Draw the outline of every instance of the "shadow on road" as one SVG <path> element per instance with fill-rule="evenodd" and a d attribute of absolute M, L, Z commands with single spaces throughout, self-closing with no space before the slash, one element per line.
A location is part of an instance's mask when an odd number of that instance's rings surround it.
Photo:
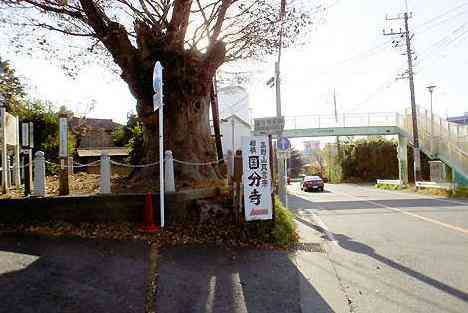
<path fill-rule="evenodd" d="M 371 209 L 390 207 L 399 208 L 435 208 L 442 207 L 447 210 L 451 208 L 461 211 L 468 211 L 468 203 L 465 205 L 458 202 L 443 201 L 432 199 L 400 199 L 378 200 L 373 199 L 358 201 L 322 201 L 306 200 L 293 195 L 289 195 L 289 207 L 305 209 L 310 208 L 334 211 L 335 210 Z"/>
<path fill-rule="evenodd" d="M 0 312 L 10 313 L 43 312 L 51 313 L 82 312 L 90 313 L 95 312 L 144 312 L 145 302 L 145 277 L 147 258 L 147 247 L 144 243 L 95 240 L 69 239 L 54 239 L 41 237 L 18 235 L 1 235 L 0 240 Z"/>
<path fill-rule="evenodd" d="M 202 313 L 269 313 L 273 312 L 292 313 L 312 312 L 319 313 L 330 313 L 335 312 L 297 268 L 286 252 L 276 251 L 262 251 L 242 249 L 243 250 L 230 251 L 220 248 L 198 248 L 174 248 L 163 251 L 161 260 L 156 305 L 156 312 L 167 312 L 180 313 L 185 312 Z M 308 301 L 314 305 L 301 309 L 301 297 L 307 297 Z"/>
<path fill-rule="evenodd" d="M 450 286 L 446 284 L 414 270 L 377 253 L 375 251 L 372 247 L 357 241 L 355 241 L 351 238 L 343 234 L 338 234 L 327 231 L 321 227 L 305 220 L 301 219 L 301 222 L 310 227 L 322 233 L 322 238 L 329 241 L 330 239 L 327 233 L 332 235 L 340 247 L 353 252 L 366 255 L 375 259 L 418 280 L 451 295 L 464 301 L 468 301 L 468 293 Z"/>

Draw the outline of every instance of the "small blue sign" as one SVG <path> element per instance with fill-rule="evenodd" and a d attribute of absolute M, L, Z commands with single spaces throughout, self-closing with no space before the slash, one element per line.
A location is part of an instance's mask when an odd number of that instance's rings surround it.
<path fill-rule="evenodd" d="M 284 137 L 280 137 L 278 141 L 277 142 L 277 146 L 278 150 L 282 151 L 286 151 L 290 149 L 290 142 L 288 138 Z"/>

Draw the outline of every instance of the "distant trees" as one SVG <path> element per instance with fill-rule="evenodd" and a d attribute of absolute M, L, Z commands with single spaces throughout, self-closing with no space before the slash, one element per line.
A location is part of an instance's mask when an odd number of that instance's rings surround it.
<path fill-rule="evenodd" d="M 302 154 L 297 150 L 293 148 L 292 150 L 291 148 L 291 154 L 289 159 L 288 160 L 288 175 L 291 177 L 297 177 L 302 172 L 304 164 L 305 164 Z"/>
<path fill-rule="evenodd" d="M 8 112 L 18 117 L 21 122 L 33 122 L 34 126 L 34 138 L 35 150 L 43 151 L 49 160 L 57 159 L 59 146 L 59 138 L 58 117 L 51 103 L 42 101 L 37 99 L 32 99 L 28 97 L 24 86 L 17 75 L 14 68 L 9 62 L 5 61 L 0 58 L 0 67 L 4 70 L 0 75 L 0 93 L 4 98 L 5 104 Z M 73 138 L 69 137 L 70 149 L 73 145 Z"/>
<path fill-rule="evenodd" d="M 127 123 L 123 127 L 115 129 L 113 134 L 114 144 L 117 146 L 125 146 L 129 148 L 129 161 L 133 164 L 139 164 L 141 160 L 143 145 L 143 134 L 142 125 L 137 115 L 133 113 L 129 113 L 127 116 Z"/>
<path fill-rule="evenodd" d="M 3 100 L 8 112 L 16 113 L 20 107 L 25 105 L 26 99 L 26 94 L 24 88 L 16 74 L 14 69 L 9 62 L 4 60 L 0 56 L 0 95 L 3 96 Z"/>
<path fill-rule="evenodd" d="M 354 141 L 342 146 L 342 156 L 341 165 L 343 172 L 343 180 L 357 179 L 364 181 L 373 181 L 378 178 L 398 179 L 398 173 L 397 143 L 393 140 L 387 140 L 378 138 L 364 139 Z"/>

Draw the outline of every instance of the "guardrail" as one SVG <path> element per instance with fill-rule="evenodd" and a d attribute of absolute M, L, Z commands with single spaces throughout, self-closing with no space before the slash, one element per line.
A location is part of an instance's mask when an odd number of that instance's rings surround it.
<path fill-rule="evenodd" d="M 377 179 L 377 184 L 395 185 L 399 186 L 403 185 L 402 181 L 400 180 L 389 180 L 381 179 Z"/>
<path fill-rule="evenodd" d="M 449 190 L 449 191 L 453 189 L 453 184 L 449 183 L 445 183 L 429 182 L 416 182 L 416 187 L 417 189 L 430 188 L 438 189 Z"/>

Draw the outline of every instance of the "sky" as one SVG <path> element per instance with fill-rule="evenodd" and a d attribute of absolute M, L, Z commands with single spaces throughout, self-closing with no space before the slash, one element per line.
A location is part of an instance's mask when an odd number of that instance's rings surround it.
<path fill-rule="evenodd" d="M 281 69 L 282 75 L 283 115 L 333 114 L 332 89 L 336 90 L 338 109 L 339 113 L 360 112 L 401 112 L 410 105 L 408 81 L 394 78 L 405 70 L 406 59 L 401 48 L 392 48 L 392 36 L 382 36 L 383 27 L 398 29 L 403 26 L 403 21 L 385 21 L 386 15 L 392 17 L 404 12 L 405 5 L 404 0 L 338 0 L 327 12 L 324 22 L 315 26 L 314 30 L 307 38 L 307 45 L 284 49 Z M 415 33 L 413 44 L 417 57 L 415 69 L 416 103 L 427 108 L 429 104 L 429 94 L 425 87 L 431 83 L 438 86 L 434 93 L 434 111 L 443 116 L 461 115 L 468 110 L 468 89 L 465 84 L 468 66 L 468 1 L 452 0 L 439 1 L 433 0 L 408 0 L 408 6 L 414 17 L 410 19 L 410 27 Z M 56 67 L 43 60 L 12 55 L 7 55 L 19 74 L 30 86 L 30 92 L 35 96 L 68 107 L 77 112 L 100 118 L 111 118 L 119 122 L 124 122 L 128 112 L 134 111 L 135 102 L 126 85 L 120 78 L 98 67 L 89 66 L 74 80 L 66 76 Z M 254 117 L 271 116 L 275 114 L 275 101 L 274 88 L 267 87 L 266 82 L 274 73 L 274 58 L 269 58 L 260 64 L 246 88 L 249 92 L 250 104 Z M 86 112 L 91 101 L 96 101 L 93 112 Z M 309 0 L 292 0 L 305 2 Z"/>

